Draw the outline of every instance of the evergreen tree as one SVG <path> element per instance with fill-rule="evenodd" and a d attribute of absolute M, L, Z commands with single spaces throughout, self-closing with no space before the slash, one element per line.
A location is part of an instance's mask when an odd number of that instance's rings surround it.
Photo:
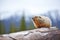
<path fill-rule="evenodd" d="M 0 20 L 0 34 L 4 34 L 5 32 L 5 26 L 3 22 L 3 21 Z"/>
<path fill-rule="evenodd" d="M 16 28 L 14 23 L 12 21 L 10 24 L 10 33 L 16 32 Z"/>
<path fill-rule="evenodd" d="M 24 12 L 23 10 L 23 15 L 21 19 L 20 24 L 21 24 L 19 28 L 19 31 L 23 31 L 26 30 L 26 26 L 25 19 Z"/>

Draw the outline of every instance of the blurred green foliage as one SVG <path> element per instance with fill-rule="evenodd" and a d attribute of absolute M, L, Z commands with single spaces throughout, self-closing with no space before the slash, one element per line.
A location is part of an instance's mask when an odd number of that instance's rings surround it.
<path fill-rule="evenodd" d="M 23 15 L 20 21 L 20 23 L 19 28 L 17 28 L 14 22 L 10 22 L 10 29 L 9 33 L 11 33 L 21 31 L 34 29 L 34 27 L 31 21 L 30 24 L 27 29 L 25 19 L 24 12 Z M 3 22 L 4 21 L 0 21 L 0 34 L 5 34 L 6 30 L 5 32 L 5 26 Z M 18 29 L 18 30 L 17 31 L 17 29 Z"/>
<path fill-rule="evenodd" d="M 19 22 L 20 24 L 18 28 L 16 26 L 14 22 L 12 20 L 10 23 L 10 28 L 9 33 L 11 33 L 21 31 L 34 29 L 34 27 L 32 23 L 32 21 L 31 21 L 29 26 L 28 27 L 26 26 L 25 15 L 24 11 L 23 10 L 23 14 L 20 21 Z M 4 34 L 6 31 L 5 32 L 5 27 L 3 21 L 0 21 L 0 34 Z"/>
<path fill-rule="evenodd" d="M 3 22 L 4 21 L 0 21 L 0 34 L 5 34 L 5 26 Z"/>
<path fill-rule="evenodd" d="M 15 24 L 12 22 L 10 24 L 10 33 L 16 32 L 17 29 L 16 28 Z"/>
<path fill-rule="evenodd" d="M 23 15 L 20 22 L 19 31 L 23 31 L 27 29 L 26 28 L 25 16 L 23 11 Z"/>

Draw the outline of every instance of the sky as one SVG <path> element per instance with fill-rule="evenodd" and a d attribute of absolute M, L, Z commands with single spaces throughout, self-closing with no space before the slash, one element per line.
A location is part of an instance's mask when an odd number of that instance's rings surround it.
<path fill-rule="evenodd" d="M 0 14 L 2 18 L 6 17 L 5 18 L 7 17 L 15 14 L 14 12 L 19 11 L 20 11 L 22 12 L 24 9 L 26 14 L 24 14 L 28 16 L 31 15 L 36 15 L 42 13 L 44 13 L 50 10 L 56 10 L 54 9 L 60 10 L 60 0 L 0 0 Z M 18 15 L 20 14 L 22 13 L 18 13 Z M 5 17 L 6 14 L 8 16 Z M 30 14 L 29 15 L 29 13 L 30 13 Z"/>

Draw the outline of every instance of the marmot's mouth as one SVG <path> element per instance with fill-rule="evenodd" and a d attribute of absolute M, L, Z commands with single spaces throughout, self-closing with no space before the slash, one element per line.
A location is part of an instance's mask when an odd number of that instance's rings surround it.
<path fill-rule="evenodd" d="M 34 20 L 36 19 L 32 18 L 33 21 L 36 21 Z"/>

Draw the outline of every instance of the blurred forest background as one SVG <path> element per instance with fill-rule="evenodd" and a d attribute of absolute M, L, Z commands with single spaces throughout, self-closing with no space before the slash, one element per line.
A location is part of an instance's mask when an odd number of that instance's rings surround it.
<path fill-rule="evenodd" d="M 38 15 L 38 16 L 41 15 L 49 17 L 52 21 L 52 26 L 55 26 L 59 28 L 60 30 L 60 0 L 0 0 L 0 34 L 6 34 L 10 33 L 23 31 L 28 30 L 35 29 L 35 28 L 32 21 L 32 17 Z"/>
<path fill-rule="evenodd" d="M 28 20 L 26 20 L 25 13 L 24 11 L 23 11 L 21 16 L 16 16 L 18 15 L 12 16 L 10 18 L 2 20 L 0 20 L 0 34 L 4 34 L 9 33 L 18 32 L 22 31 L 27 30 L 35 29 L 31 19 L 33 16 L 30 16 L 29 15 Z M 46 16 L 50 18 L 52 21 L 53 26 L 55 26 L 59 28 L 60 30 L 60 12 L 57 10 L 52 10 L 54 11 L 49 11 L 44 14 L 38 14 L 41 15 Z M 17 13 L 18 13 L 18 12 L 17 11 Z"/>

